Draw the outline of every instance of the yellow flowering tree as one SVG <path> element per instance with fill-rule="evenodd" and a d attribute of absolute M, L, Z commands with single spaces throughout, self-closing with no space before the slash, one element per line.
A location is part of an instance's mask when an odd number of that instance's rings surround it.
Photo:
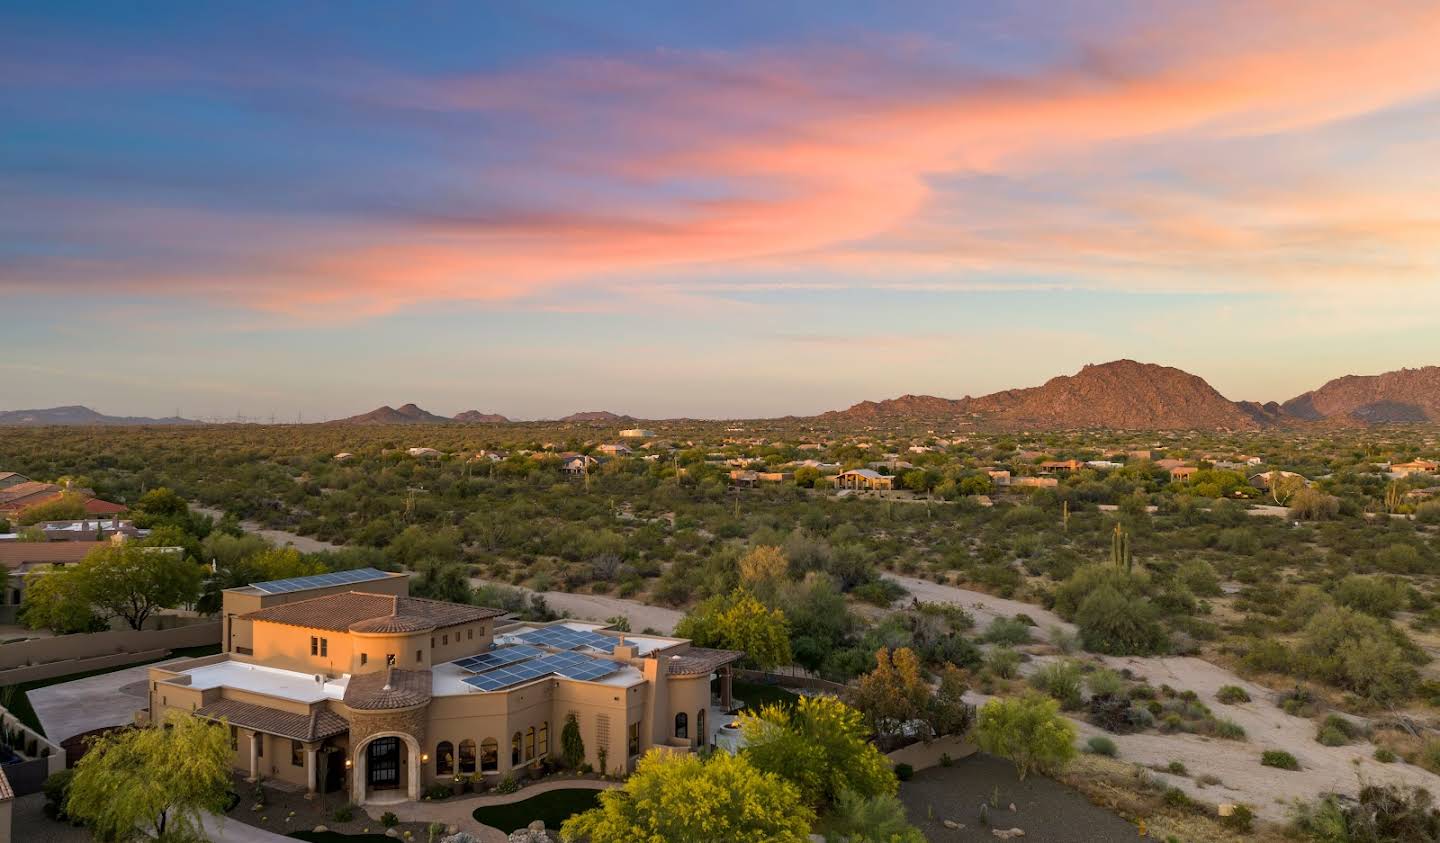
<path fill-rule="evenodd" d="M 820 808 L 834 805 L 840 794 L 847 791 L 862 798 L 895 794 L 899 785 L 888 760 L 869 739 L 864 714 L 834 697 L 800 697 L 793 707 L 765 706 L 755 713 L 741 714 L 741 725 L 747 744 L 742 754 L 758 769 L 779 775 L 796 786 L 807 804 Z"/>
<path fill-rule="evenodd" d="M 780 610 L 768 608 L 746 589 L 739 588 L 727 595 L 717 595 L 704 601 L 684 617 L 676 627 L 675 635 L 692 640 L 696 646 L 739 650 L 745 652 L 747 662 L 763 670 L 791 662 L 788 621 Z"/>

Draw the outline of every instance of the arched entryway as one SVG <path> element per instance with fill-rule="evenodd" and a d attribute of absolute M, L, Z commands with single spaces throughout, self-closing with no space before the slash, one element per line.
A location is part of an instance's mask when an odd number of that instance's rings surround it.
<path fill-rule="evenodd" d="M 421 748 L 412 736 L 401 733 L 379 733 L 369 737 L 353 750 L 352 800 L 357 804 L 420 799 Z"/>

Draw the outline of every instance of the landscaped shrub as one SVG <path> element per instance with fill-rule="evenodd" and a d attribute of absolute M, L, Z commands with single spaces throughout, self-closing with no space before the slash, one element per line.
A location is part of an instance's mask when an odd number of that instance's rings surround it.
<path fill-rule="evenodd" d="M 450 784 L 435 783 L 426 787 L 423 795 L 425 799 L 432 800 L 437 800 L 449 798 L 454 794 Z"/>
<path fill-rule="evenodd" d="M 346 823 L 351 821 L 354 817 L 355 813 L 355 807 L 351 804 L 347 803 L 336 808 L 332 814 L 332 819 L 338 823 Z"/>
<path fill-rule="evenodd" d="M 1216 692 L 1216 700 L 1221 703 L 1231 705 L 1250 702 L 1251 698 L 1249 694 L 1244 689 L 1239 686 L 1233 685 L 1224 685 Z"/>
<path fill-rule="evenodd" d="M 897 779 L 901 781 L 908 781 L 912 779 L 914 774 L 913 766 L 907 763 L 902 762 L 895 765 L 894 770 Z"/>
<path fill-rule="evenodd" d="M 390 811 L 383 812 L 380 823 L 387 828 L 393 828 L 399 824 L 399 819 L 397 815 Z"/>
<path fill-rule="evenodd" d="M 520 787 L 519 783 L 513 774 L 508 774 L 496 785 L 495 792 L 501 794 L 512 794 L 518 791 Z"/>
<path fill-rule="evenodd" d="M 1267 750 L 1262 753 L 1260 764 L 1264 766 L 1293 771 L 1301 769 L 1298 760 L 1289 752 L 1282 750 Z"/>
<path fill-rule="evenodd" d="M 1107 737 L 1098 735 L 1090 737 L 1087 743 L 1087 752 L 1108 757 L 1115 757 L 1118 753 L 1118 748 L 1115 742 L 1111 739 Z"/>
<path fill-rule="evenodd" d="M 48 818 L 59 820 L 65 820 L 64 806 L 68 796 L 71 783 L 74 773 L 74 769 L 63 769 L 47 777 L 44 781 L 42 786 L 45 802 L 43 811 Z"/>

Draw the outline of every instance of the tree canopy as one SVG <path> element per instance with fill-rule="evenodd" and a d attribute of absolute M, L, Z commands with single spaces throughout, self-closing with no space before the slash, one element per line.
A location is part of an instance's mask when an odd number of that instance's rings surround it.
<path fill-rule="evenodd" d="M 898 784 L 888 761 L 870 741 L 863 713 L 833 697 L 802 697 L 791 707 L 770 704 L 755 712 L 742 713 L 740 721 L 746 744 L 743 754 L 759 769 L 779 775 L 794 784 L 808 804 L 821 807 L 833 805 L 841 792 L 849 791 L 863 798 L 895 794 Z"/>
<path fill-rule="evenodd" d="M 24 619 L 31 628 L 72 629 L 87 613 L 102 618 L 121 618 L 133 629 L 142 629 L 145 621 L 159 609 L 175 607 L 196 600 L 201 584 L 201 567 L 181 553 L 126 543 L 96 548 L 75 566 L 49 569 L 31 574 L 24 598 Z"/>
<path fill-rule="evenodd" d="M 978 719 L 977 736 L 980 747 L 987 752 L 1010 759 L 1016 766 L 1018 777 L 1023 780 L 1033 769 L 1043 772 L 1057 768 L 1075 757 L 1076 728 L 1059 713 L 1059 705 L 1056 700 L 1028 692 L 1022 697 L 992 699 L 981 708 Z"/>
<path fill-rule="evenodd" d="M 729 594 L 713 596 L 699 604 L 680 621 L 675 630 L 676 636 L 691 639 L 696 646 L 740 650 L 746 652 L 746 662 L 762 669 L 790 663 L 791 655 L 787 619 L 781 610 L 768 608 L 744 588 L 737 588 Z"/>
<path fill-rule="evenodd" d="M 623 788 L 601 792 L 599 807 L 571 817 L 562 826 L 564 840 L 594 843 L 691 843 L 695 841 L 769 841 L 773 843 L 805 843 L 815 819 L 813 811 L 803 803 L 796 787 L 774 774 L 760 771 L 744 757 L 717 751 L 705 759 L 695 755 L 652 750 L 641 760 Z"/>
<path fill-rule="evenodd" d="M 99 841 L 129 841 L 139 834 L 158 841 L 187 841 L 204 838 L 200 819 L 206 813 L 222 813 L 227 805 L 231 780 L 228 729 L 222 724 L 206 721 L 184 713 L 172 712 L 164 727 L 115 731 L 95 739 L 85 757 L 76 766 L 65 807 L 65 813 L 84 822 Z"/>

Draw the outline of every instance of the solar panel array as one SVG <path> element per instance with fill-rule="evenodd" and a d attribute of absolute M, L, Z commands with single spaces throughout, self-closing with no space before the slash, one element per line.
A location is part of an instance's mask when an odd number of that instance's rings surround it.
<path fill-rule="evenodd" d="M 516 645 L 491 651 L 480 655 L 457 660 L 453 663 L 465 670 L 477 674 L 545 655 L 545 651 L 525 645 Z"/>
<path fill-rule="evenodd" d="M 586 630 L 576 630 L 561 626 L 541 628 L 522 633 L 515 638 L 533 644 L 567 650 L 572 650 L 586 647 L 612 654 L 618 641 L 614 638 Z"/>
<path fill-rule="evenodd" d="M 268 594 L 280 594 L 320 587 L 344 585 L 371 581 L 385 578 L 388 574 L 373 568 L 358 569 L 271 581 L 252 583 L 251 587 Z"/>
<path fill-rule="evenodd" d="M 573 653 L 557 653 L 495 668 L 461 681 L 481 691 L 497 691 L 553 674 L 576 680 L 589 681 L 601 678 L 617 671 L 621 665 L 608 660 L 597 659 Z"/>

